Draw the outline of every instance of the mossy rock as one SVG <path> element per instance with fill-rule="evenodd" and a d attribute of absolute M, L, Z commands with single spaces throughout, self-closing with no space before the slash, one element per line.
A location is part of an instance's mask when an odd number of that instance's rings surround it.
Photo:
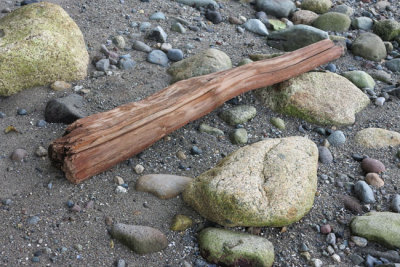
<path fill-rule="evenodd" d="M 242 233 L 235 232 L 223 229 L 211 228 L 206 228 L 200 232 L 198 240 L 201 254 L 207 261 L 224 266 L 248 266 L 269 267 L 273 265 L 274 259 L 274 248 L 272 243 L 263 237 Z"/>
<path fill-rule="evenodd" d="M 27 5 L 16 10 L 0 19 L 0 30 L 4 33 L 0 40 L 0 95 L 12 95 L 24 89 L 38 86 L 47 85 L 59 80 L 66 81 L 70 81 L 82 79 L 86 78 L 89 59 L 82 33 L 76 24 L 64 10 L 60 6 L 45 2 L 38 3 Z"/>
<path fill-rule="evenodd" d="M 328 12 L 329 9 L 331 8 L 332 4 L 331 0 L 303 0 L 301 7 L 303 9 L 312 11 L 316 13 L 321 14 Z"/>
<path fill-rule="evenodd" d="M 357 55 L 369 60 L 378 61 L 378 62 L 386 57 L 387 54 L 385 45 L 379 36 L 372 33 L 362 33 L 356 39 L 353 43 L 352 48 L 352 54 Z"/>
<path fill-rule="evenodd" d="M 392 19 L 386 19 L 388 20 L 376 21 L 373 27 L 373 32 L 378 35 L 385 41 L 391 41 L 400 36 L 400 23 Z"/>
<path fill-rule="evenodd" d="M 314 21 L 312 25 L 317 28 L 326 31 L 330 31 L 343 32 L 348 30 L 351 24 L 351 20 L 350 17 L 342 13 L 334 12 L 329 12 L 322 15 L 321 15 L 315 20 Z"/>
<path fill-rule="evenodd" d="M 343 75 L 343 76 L 350 80 L 350 81 L 358 87 L 362 89 L 365 88 L 369 88 L 373 89 L 374 88 L 376 83 L 375 82 L 373 78 L 367 73 L 363 71 L 360 71 L 357 70 L 353 71 L 344 72 Z"/>

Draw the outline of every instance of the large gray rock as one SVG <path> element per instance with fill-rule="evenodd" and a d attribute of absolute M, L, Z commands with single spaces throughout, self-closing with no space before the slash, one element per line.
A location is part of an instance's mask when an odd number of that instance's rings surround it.
<path fill-rule="evenodd" d="M 221 51 L 216 49 L 209 49 L 190 57 L 175 63 L 168 69 L 168 73 L 172 76 L 172 81 L 175 82 L 181 80 L 190 78 L 228 69 L 232 68 L 232 64 L 230 59 L 228 55 Z"/>
<path fill-rule="evenodd" d="M 319 29 L 306 25 L 295 25 L 284 30 L 278 31 L 273 32 L 269 34 L 267 42 L 270 46 L 280 50 L 288 51 L 292 51 L 306 46 L 325 39 L 329 39 L 328 33 Z"/>
<path fill-rule="evenodd" d="M 234 232 L 229 230 L 214 228 L 206 228 L 200 232 L 198 239 L 199 241 L 200 254 L 209 262 L 224 266 L 250 266 L 269 267 L 273 265 L 274 259 L 274 248 L 272 243 L 265 238 L 244 233 Z"/>
<path fill-rule="evenodd" d="M 272 15 L 279 18 L 283 17 L 287 17 L 292 13 L 295 11 L 296 7 L 293 1 L 291 0 L 257 0 L 256 4 L 259 9 L 265 12 L 269 15 Z"/>
<path fill-rule="evenodd" d="M 110 232 L 113 238 L 117 239 L 132 250 L 139 254 L 145 254 L 155 252 L 162 250 L 167 247 L 168 243 L 166 236 L 162 232 L 157 229 L 150 227 L 146 226 L 134 225 L 130 225 L 119 223 L 114 224 Z"/>
<path fill-rule="evenodd" d="M 363 33 L 354 40 L 351 50 L 354 55 L 357 55 L 369 60 L 379 61 L 385 58 L 387 54 L 385 45 L 380 37 L 372 33 Z"/>
<path fill-rule="evenodd" d="M 367 148 L 372 148 L 376 149 L 381 148 L 392 146 L 396 146 L 400 145 L 400 133 L 379 128 L 366 128 L 356 133 L 355 137 L 355 141 L 360 145 Z"/>
<path fill-rule="evenodd" d="M 279 139 L 269 139 L 246 146 L 232 153 L 219 162 L 215 167 L 197 177 L 186 189 L 183 194 L 184 200 L 204 217 L 212 221 L 225 226 L 281 226 L 288 225 L 301 219 L 312 207 L 317 184 L 317 173 L 318 151 L 317 146 L 311 141 L 302 137 L 290 137 Z"/>
<path fill-rule="evenodd" d="M 350 226 L 353 234 L 359 236 L 367 238 L 370 241 L 375 241 L 389 247 L 400 248 L 400 213 L 384 212 L 370 212 L 363 216 L 358 216 L 353 219 Z"/>
<path fill-rule="evenodd" d="M 60 6 L 46 2 L 42 2 L 24 6 L 16 10 L 0 19 L 0 27 L 2 33 L 0 39 L 0 95 L 10 95 L 27 88 L 43 85 L 47 85 L 57 81 L 71 81 L 86 78 L 89 59 L 82 33 L 76 24 L 64 10 Z"/>
<path fill-rule="evenodd" d="M 304 119 L 308 121 L 320 124 L 348 125 L 355 123 L 355 114 L 367 106 L 370 101 L 368 97 L 352 83 L 345 78 L 330 72 L 325 73 L 321 72 L 309 72 L 273 86 L 257 90 L 257 93 L 265 104 L 272 109 L 276 111 Z"/>

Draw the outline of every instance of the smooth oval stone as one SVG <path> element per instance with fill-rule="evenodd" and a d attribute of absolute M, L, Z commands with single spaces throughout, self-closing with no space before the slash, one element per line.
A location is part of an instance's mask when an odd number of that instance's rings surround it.
<path fill-rule="evenodd" d="M 267 29 L 266 27 L 260 20 L 256 19 L 248 19 L 243 25 L 244 28 L 249 31 L 255 33 L 259 35 L 266 36 L 269 34 Z"/>
<path fill-rule="evenodd" d="M 327 139 L 330 145 L 335 146 L 339 146 L 345 143 L 346 142 L 346 138 L 343 132 L 339 130 L 335 131 L 327 138 Z"/>
<path fill-rule="evenodd" d="M 172 61 L 178 61 L 182 60 L 184 56 L 182 50 L 178 49 L 169 49 L 167 53 L 168 58 Z"/>
<path fill-rule="evenodd" d="M 246 130 L 243 128 L 239 128 L 241 129 L 236 129 L 231 135 L 230 137 L 233 144 L 246 144 L 248 140 L 248 134 Z"/>
<path fill-rule="evenodd" d="M 140 51 L 148 53 L 152 51 L 152 48 L 143 42 L 136 40 L 135 40 L 132 45 L 132 48 L 138 51 Z"/>
<path fill-rule="evenodd" d="M 362 160 L 361 164 L 361 168 L 367 173 L 378 173 L 378 174 L 385 171 L 385 167 L 383 163 L 378 160 L 370 158 L 366 158 Z"/>
<path fill-rule="evenodd" d="M 400 213 L 400 195 L 398 194 L 396 194 L 393 199 L 391 203 L 391 209 L 395 212 Z"/>
<path fill-rule="evenodd" d="M 321 146 L 318 147 L 319 155 L 319 161 L 324 164 L 328 164 L 332 163 L 333 159 L 333 157 L 330 151 L 327 147 Z"/>
<path fill-rule="evenodd" d="M 158 197 L 162 199 L 167 199 L 175 197 L 181 193 L 185 188 L 193 179 L 188 177 L 183 176 L 179 176 L 166 174 L 151 174 L 147 175 L 141 176 L 138 180 L 136 184 L 136 191 L 148 192 L 153 194 Z"/>
<path fill-rule="evenodd" d="M 28 152 L 26 150 L 22 149 L 17 149 L 12 153 L 11 158 L 11 160 L 16 161 L 22 161 L 26 156 L 27 158 Z"/>
<path fill-rule="evenodd" d="M 256 108 L 252 106 L 246 105 L 241 105 L 222 111 L 219 116 L 223 120 L 229 124 L 232 125 L 242 124 L 250 120 L 256 116 Z"/>
<path fill-rule="evenodd" d="M 368 173 L 366 176 L 365 180 L 368 184 L 373 186 L 377 188 L 384 186 L 384 182 L 379 176 L 377 173 Z"/>
<path fill-rule="evenodd" d="M 369 186 L 365 181 L 359 181 L 355 184 L 354 189 L 356 195 L 360 200 L 361 201 L 368 204 L 370 203 L 374 203 L 375 201 L 375 199 L 374 194 L 372 190 Z"/>
<path fill-rule="evenodd" d="M 148 54 L 147 61 L 151 63 L 159 65 L 165 67 L 167 66 L 169 61 L 167 56 L 163 51 L 159 50 L 154 50 Z"/>

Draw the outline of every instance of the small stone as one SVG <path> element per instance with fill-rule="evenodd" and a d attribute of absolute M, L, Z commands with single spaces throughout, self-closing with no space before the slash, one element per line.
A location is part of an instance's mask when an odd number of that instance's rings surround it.
<path fill-rule="evenodd" d="M 377 173 L 368 173 L 366 176 L 365 180 L 368 184 L 373 186 L 377 188 L 383 187 L 384 186 L 384 182 Z"/>
<path fill-rule="evenodd" d="M 350 71 L 343 73 L 344 78 L 345 77 L 358 87 L 362 89 L 365 88 L 374 88 L 376 83 L 375 82 L 373 78 L 367 73 L 363 71 L 353 70 L 354 71 Z"/>
<path fill-rule="evenodd" d="M 117 267 L 126 267 L 126 263 L 125 260 L 121 259 L 119 259 L 117 263 Z"/>
<path fill-rule="evenodd" d="M 45 148 L 41 146 L 39 146 L 36 150 L 35 152 L 36 156 L 40 157 L 44 157 L 48 155 L 48 150 Z"/>
<path fill-rule="evenodd" d="M 266 36 L 269 34 L 267 29 L 265 25 L 260 20 L 256 19 L 248 19 L 243 25 L 244 28 L 249 31 L 257 34 L 262 36 Z"/>
<path fill-rule="evenodd" d="M 212 127 L 204 123 L 202 123 L 199 127 L 199 131 L 203 133 L 207 133 L 216 136 L 223 136 L 224 134 L 224 132 L 218 128 Z"/>
<path fill-rule="evenodd" d="M 76 94 L 72 94 L 65 97 L 51 100 L 47 103 L 45 110 L 45 119 L 47 122 L 62 123 L 70 124 L 76 120 L 82 118 L 86 116 L 85 112 L 82 111 L 83 103 L 83 97 Z"/>
<path fill-rule="evenodd" d="M 314 267 L 321 267 L 323 266 L 323 262 L 319 259 L 311 259 L 311 263 L 312 262 Z"/>
<path fill-rule="evenodd" d="M 135 40 L 132 45 L 132 48 L 135 50 L 148 53 L 152 51 L 152 48 L 143 42 L 136 40 Z"/>
<path fill-rule="evenodd" d="M 334 261 L 340 263 L 341 261 L 341 259 L 339 255 L 338 254 L 334 254 L 331 256 Z"/>
<path fill-rule="evenodd" d="M 165 67 L 168 65 L 168 57 L 163 51 L 159 50 L 154 50 L 148 54 L 147 61 L 151 63 L 159 65 Z"/>
<path fill-rule="evenodd" d="M 327 147 L 323 146 L 319 146 L 318 148 L 319 154 L 319 161 L 324 164 L 329 164 L 333 162 L 333 157 L 330 151 Z"/>
<path fill-rule="evenodd" d="M 311 258 L 311 254 L 307 251 L 303 252 L 301 252 L 300 255 L 307 261 L 309 261 Z"/>
<path fill-rule="evenodd" d="M 18 107 L 17 112 L 18 115 L 23 115 L 21 116 L 26 115 L 29 113 L 25 110 L 27 109 L 19 108 Z"/>
<path fill-rule="evenodd" d="M 12 200 L 10 199 L 4 199 L 2 202 L 3 205 L 7 205 L 8 206 L 12 204 Z"/>
<path fill-rule="evenodd" d="M 124 37 L 121 35 L 117 35 L 119 36 L 115 36 L 112 41 L 113 41 L 114 44 L 120 49 L 124 49 L 126 45 L 126 43 Z"/>
<path fill-rule="evenodd" d="M 164 174 L 149 174 L 140 177 L 136 183 L 136 190 L 143 192 L 148 192 L 156 196 L 161 199 L 169 199 L 178 196 L 192 180 L 192 178 L 183 176 L 172 175 Z"/>
<path fill-rule="evenodd" d="M 123 178 L 119 176 L 115 176 L 114 178 L 114 182 L 118 185 L 120 185 L 124 184 L 124 182 Z"/>
<path fill-rule="evenodd" d="M 39 263 L 40 262 L 40 258 L 36 256 L 35 255 L 32 259 L 32 262 L 35 263 Z"/>
<path fill-rule="evenodd" d="M 6 116 L 6 114 L 2 112 L 0 112 L 0 119 L 3 118 L 7 117 Z"/>
<path fill-rule="evenodd" d="M 327 251 L 329 255 L 333 255 L 335 252 L 334 248 L 330 245 L 327 247 Z"/>
<path fill-rule="evenodd" d="M 361 265 L 364 261 L 364 260 L 360 255 L 356 254 L 351 254 L 349 257 L 353 264 L 357 266 L 361 266 Z"/>
<path fill-rule="evenodd" d="M 119 186 L 116 187 L 115 191 L 116 193 L 121 194 L 127 193 L 127 189 L 119 185 Z"/>
<path fill-rule="evenodd" d="M 74 202 L 72 200 L 68 200 L 66 203 L 66 204 L 68 208 L 72 208 L 74 206 Z"/>
<path fill-rule="evenodd" d="M 400 195 L 398 194 L 396 194 L 393 198 L 393 199 L 391 203 L 391 209 L 395 212 L 400 213 Z"/>
<path fill-rule="evenodd" d="M 12 161 L 16 161 L 19 162 L 23 161 L 25 157 L 26 158 L 28 156 L 28 152 L 26 150 L 22 149 L 16 149 L 11 155 L 11 157 L 10 157 Z"/>
<path fill-rule="evenodd" d="M 182 34 L 186 33 L 186 30 L 182 24 L 178 22 L 176 22 L 172 24 L 171 29 L 171 30 Z"/>
<path fill-rule="evenodd" d="M 379 106 L 383 106 L 384 102 L 385 102 L 385 98 L 383 97 L 377 97 L 379 98 L 375 99 L 375 105 Z"/>
<path fill-rule="evenodd" d="M 80 244 L 75 244 L 74 247 L 77 251 L 82 251 L 83 250 L 83 246 Z"/>
<path fill-rule="evenodd" d="M 285 123 L 281 118 L 273 117 L 270 121 L 272 125 L 273 125 L 277 128 L 281 130 L 284 130 L 285 128 Z"/>
<path fill-rule="evenodd" d="M 349 196 L 345 196 L 343 199 L 344 205 L 344 207 L 352 212 L 352 213 L 357 214 L 361 214 L 362 212 L 362 207 L 358 200 L 354 198 Z"/>
<path fill-rule="evenodd" d="M 178 151 L 176 154 L 177 157 L 181 160 L 185 160 L 187 158 L 184 152 L 182 151 Z"/>
<path fill-rule="evenodd" d="M 362 247 L 366 247 L 368 243 L 368 240 L 365 238 L 357 236 L 351 236 L 352 243 L 353 241 L 357 246 Z"/>
<path fill-rule="evenodd" d="M 136 174 L 140 174 L 143 173 L 144 169 L 144 167 L 142 165 L 138 164 L 134 167 L 134 170 Z"/>
<path fill-rule="evenodd" d="M 149 18 L 151 20 L 157 20 L 155 21 L 165 20 L 166 18 L 164 14 L 165 13 L 160 12 L 156 12 L 152 14 Z"/>
<path fill-rule="evenodd" d="M 378 173 L 378 174 L 385 171 L 385 167 L 383 163 L 378 160 L 370 158 L 364 158 L 361 163 L 361 168 L 362 168 L 364 172 L 369 173 Z"/>
<path fill-rule="evenodd" d="M 167 57 L 172 61 L 178 61 L 182 60 L 184 56 L 182 50 L 178 49 L 169 49 L 167 53 Z"/>
<path fill-rule="evenodd" d="M 108 70 L 110 66 L 110 61 L 107 57 L 107 59 L 102 59 L 96 62 L 96 68 L 98 71 L 102 71 L 104 72 Z"/>
<path fill-rule="evenodd" d="M 74 212 L 78 212 L 77 213 L 82 211 L 82 209 L 80 205 L 76 204 L 74 204 L 70 210 Z"/>
<path fill-rule="evenodd" d="M 206 13 L 205 14 L 206 19 L 210 21 L 214 24 L 218 24 L 222 22 L 223 20 L 221 15 L 218 11 L 207 9 Z"/>
<path fill-rule="evenodd" d="M 132 69 L 136 66 L 136 62 L 130 58 L 122 58 L 121 60 L 120 58 L 119 64 L 120 65 L 118 65 L 120 69 L 127 70 Z"/>
<path fill-rule="evenodd" d="M 37 127 L 42 128 L 46 126 L 47 124 L 48 123 L 44 120 L 38 120 L 36 124 Z"/>
<path fill-rule="evenodd" d="M 67 90 L 71 88 L 71 84 L 68 83 L 64 81 L 56 81 L 54 82 L 50 85 L 51 89 L 55 90 L 56 91 L 62 91 Z"/>
<path fill-rule="evenodd" d="M 330 63 L 324 68 L 327 70 L 331 72 L 336 73 L 337 68 L 335 64 L 331 63 Z"/>
<path fill-rule="evenodd" d="M 148 34 L 148 38 L 156 41 L 161 43 L 165 43 L 167 39 L 167 35 L 163 29 L 159 26 L 155 27 L 157 28 L 152 29 L 149 35 Z"/>
<path fill-rule="evenodd" d="M 324 224 L 326 225 L 322 225 L 320 228 L 321 233 L 326 234 L 327 234 L 331 233 L 332 229 L 330 225 L 328 224 Z"/>
<path fill-rule="evenodd" d="M 151 23 L 149 22 L 144 22 L 140 23 L 139 29 L 141 32 L 145 32 L 151 28 Z"/>
<path fill-rule="evenodd" d="M 355 184 L 354 189 L 354 191 L 356 195 L 360 200 L 361 201 L 367 204 L 374 203 L 375 203 L 375 199 L 374 194 L 372 190 L 369 186 L 365 181 L 359 181 Z"/>
<path fill-rule="evenodd" d="M 326 139 L 328 140 L 330 145 L 335 146 L 339 146 L 345 143 L 346 142 L 346 138 L 343 132 L 339 130 L 335 131 Z"/>
<path fill-rule="evenodd" d="M 165 43 L 159 44 L 159 43 L 157 44 L 160 49 L 164 52 L 167 52 L 172 49 L 172 45 L 169 43 Z"/>
<path fill-rule="evenodd" d="M 239 128 L 241 129 L 236 129 L 230 136 L 231 142 L 234 144 L 246 144 L 248 141 L 248 135 L 247 131 L 243 128 Z"/>
<path fill-rule="evenodd" d="M 33 225 L 37 224 L 40 220 L 41 219 L 37 216 L 32 216 L 27 219 L 27 224 Z"/>
<path fill-rule="evenodd" d="M 193 223 L 192 219 L 190 217 L 183 215 L 175 215 L 172 222 L 170 229 L 173 231 L 184 231 L 190 227 Z"/>
<path fill-rule="evenodd" d="M 336 243 L 336 237 L 334 233 L 329 233 L 326 238 L 327 243 L 331 245 L 335 245 Z"/>
<path fill-rule="evenodd" d="M 202 150 L 198 147 L 196 146 L 192 146 L 191 149 L 191 151 L 190 151 L 192 155 L 198 155 L 202 154 Z"/>
<path fill-rule="evenodd" d="M 241 105 L 222 111 L 220 114 L 221 119 L 228 123 L 228 124 L 233 125 L 242 124 L 250 120 L 256 116 L 256 111 L 255 107 L 247 105 Z"/>

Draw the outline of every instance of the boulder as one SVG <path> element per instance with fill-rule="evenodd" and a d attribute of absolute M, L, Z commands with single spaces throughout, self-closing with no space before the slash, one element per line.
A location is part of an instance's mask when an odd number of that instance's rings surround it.
<path fill-rule="evenodd" d="M 373 27 L 373 32 L 378 35 L 385 41 L 391 41 L 400 35 L 400 23 L 393 19 L 385 19 L 387 20 L 376 21 Z"/>
<path fill-rule="evenodd" d="M 358 216 L 353 219 L 350 225 L 353 234 L 359 236 L 366 238 L 370 241 L 375 241 L 381 244 L 391 248 L 400 248 L 400 213 L 384 212 L 371 212 L 362 216 Z"/>
<path fill-rule="evenodd" d="M 235 232 L 229 230 L 214 228 L 206 228 L 200 232 L 198 239 L 199 241 L 200 254 L 209 262 L 224 266 L 250 266 L 269 267 L 273 265 L 274 259 L 274 248 L 272 243 L 263 237 L 243 233 Z"/>
<path fill-rule="evenodd" d="M 280 50 L 287 51 L 292 51 L 306 46 L 317 42 L 329 38 L 328 33 L 319 29 L 306 25 L 295 25 L 283 30 L 270 33 L 267 38 L 267 42 L 270 46 Z"/>
<path fill-rule="evenodd" d="M 355 39 L 352 45 L 351 50 L 354 55 L 360 56 L 366 59 L 375 61 L 379 61 L 385 58 L 387 54 L 385 45 L 380 37 L 372 33 L 363 33 Z"/>
<path fill-rule="evenodd" d="M 1 79 L 0 86 L 0 95 L 6 96 L 14 94 L 24 89 L 38 86 L 47 85 L 59 80 L 66 81 L 80 80 L 86 78 L 89 59 L 82 33 L 76 24 L 64 10 L 60 6 L 46 2 L 41 2 L 24 6 L 12 12 L 0 19 L 0 28 L 2 33 L 0 39 L 0 75 Z"/>
<path fill-rule="evenodd" d="M 355 114 L 368 105 L 369 99 L 365 94 L 345 78 L 339 75 L 329 72 L 325 73 L 321 72 L 309 72 L 275 85 L 257 90 L 256 93 L 267 106 L 273 110 L 293 116 L 302 118 L 308 121 L 315 123 L 328 125 L 332 124 L 337 125 L 346 125 L 355 123 Z"/>
<path fill-rule="evenodd" d="M 355 137 L 355 141 L 360 145 L 366 148 L 372 148 L 376 149 L 381 148 L 392 146 L 396 146 L 400 145 L 400 133 L 379 128 L 368 128 L 360 131 L 356 133 Z"/>
<path fill-rule="evenodd" d="M 230 59 L 228 55 L 221 51 L 216 49 L 212 48 L 197 54 L 197 55 L 190 57 L 175 63 L 168 69 L 168 73 L 172 76 L 172 81 L 175 82 L 181 80 L 203 75 L 232 68 L 232 64 Z"/>
<path fill-rule="evenodd" d="M 322 15 L 321 15 L 315 20 L 314 21 L 312 25 L 315 27 L 325 31 L 330 31 L 343 32 L 348 30 L 351 24 L 351 20 L 350 17 L 342 13 L 334 12 L 329 12 Z"/>
<path fill-rule="evenodd" d="M 224 158 L 213 168 L 197 177 L 186 189 L 183 193 L 184 201 L 209 220 L 225 226 L 271 226 L 276 227 L 288 225 L 301 219 L 312 207 L 317 184 L 318 148 L 312 141 L 302 137 L 290 137 L 279 139 L 268 139 L 243 147 Z"/>

